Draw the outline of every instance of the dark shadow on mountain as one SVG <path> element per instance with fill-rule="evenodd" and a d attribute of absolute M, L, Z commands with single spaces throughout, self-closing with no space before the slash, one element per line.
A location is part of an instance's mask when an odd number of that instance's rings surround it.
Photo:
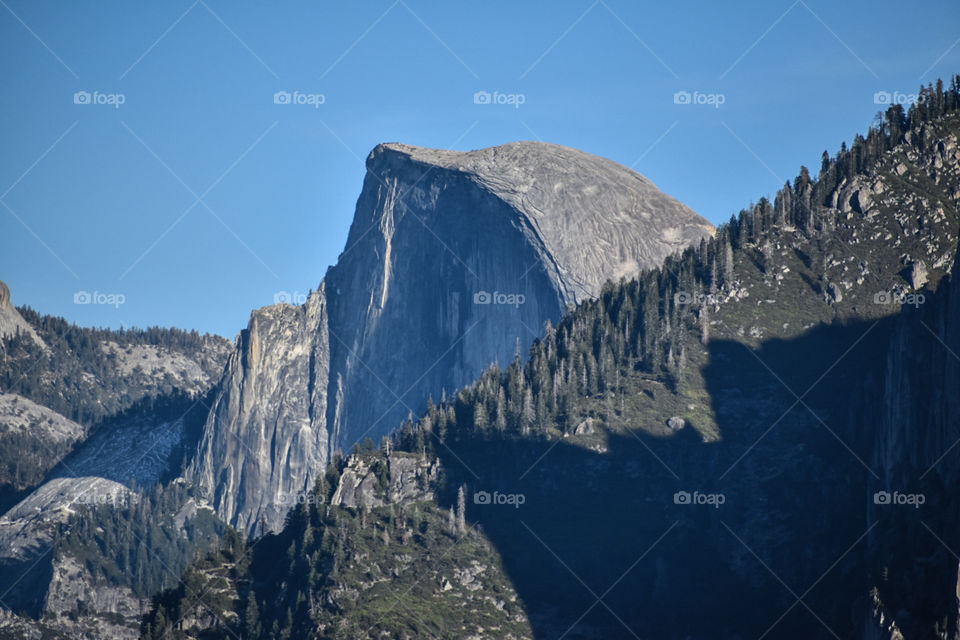
<path fill-rule="evenodd" d="M 146 397 L 127 408 L 95 425 L 85 440 L 75 446 L 72 452 L 54 466 L 44 481 L 54 478 L 93 475 L 130 485 L 134 482 L 143 490 L 158 482 L 167 483 L 183 473 L 190 455 L 195 452 L 215 390 L 209 390 L 205 396 L 195 396 L 178 391 L 172 393 Z"/>
<path fill-rule="evenodd" d="M 861 427 L 862 402 L 876 393 L 893 317 L 879 321 L 820 326 L 793 340 L 767 340 L 754 352 L 740 342 L 716 340 L 709 344 L 710 364 L 703 370 L 722 440 L 706 444 L 690 425 L 672 437 L 659 438 L 640 433 L 605 431 L 605 438 L 581 438 L 599 451 L 573 443 L 578 437 L 549 442 L 514 439 L 451 439 L 440 451 L 449 474 L 441 502 L 451 503 L 460 484 L 468 484 L 468 516 L 497 545 L 507 571 L 531 617 L 538 638 L 756 638 L 760 636 L 810 638 L 853 637 L 862 633 L 869 580 L 864 561 L 868 523 L 867 502 L 875 472 L 871 467 L 870 432 Z M 617 415 L 601 416 L 606 424 Z"/>

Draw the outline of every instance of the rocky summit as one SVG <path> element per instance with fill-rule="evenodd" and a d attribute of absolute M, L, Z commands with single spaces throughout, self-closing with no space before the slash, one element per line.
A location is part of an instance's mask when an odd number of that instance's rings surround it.
<path fill-rule="evenodd" d="M 346 449 L 369 436 L 375 440 L 396 429 L 407 416 L 423 412 L 429 400 L 470 383 L 492 362 L 509 363 L 569 307 L 597 295 L 605 281 L 627 278 L 659 265 L 665 257 L 712 235 L 713 227 L 690 208 L 662 192 L 647 178 L 614 162 L 556 144 L 519 142 L 470 152 L 427 149 L 396 143 L 378 145 L 368 156 L 366 175 L 345 249 L 320 286 L 303 306 L 277 305 L 254 311 L 226 368 L 195 459 L 187 473 L 223 519 L 249 533 L 279 527 L 293 495 L 308 491 L 333 452 Z"/>
<path fill-rule="evenodd" d="M 10 290 L 6 283 L 0 280 L 0 339 L 20 335 L 26 336 L 38 344 L 43 346 L 43 343 L 30 324 L 26 322 L 20 314 L 12 304 Z"/>

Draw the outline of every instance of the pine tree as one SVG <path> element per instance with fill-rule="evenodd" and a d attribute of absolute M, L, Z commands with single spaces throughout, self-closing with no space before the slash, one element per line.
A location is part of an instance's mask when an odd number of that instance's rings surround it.
<path fill-rule="evenodd" d="M 452 537 L 456 537 L 457 533 L 457 523 L 453 505 L 451 506 L 448 513 L 448 532 Z"/>
<path fill-rule="evenodd" d="M 501 432 L 505 431 L 507 426 L 507 414 L 506 410 L 507 404 L 505 393 L 503 387 L 501 386 L 498 391 L 496 402 L 496 420 L 495 425 L 497 430 Z"/>
<path fill-rule="evenodd" d="M 260 614 L 259 609 L 254 592 L 251 590 L 248 599 L 248 603 L 246 609 L 245 620 L 246 636 L 252 638 L 260 636 Z"/>
<path fill-rule="evenodd" d="M 521 430 L 524 435 L 528 434 L 530 428 L 536 420 L 536 411 L 532 391 L 529 387 L 525 389 L 523 397 L 523 405 L 521 417 Z"/>
<path fill-rule="evenodd" d="M 710 323 L 708 306 L 705 303 L 700 310 L 700 315 L 701 343 L 708 346 L 710 338 Z"/>
<path fill-rule="evenodd" d="M 473 415 L 473 423 L 475 429 L 481 431 L 486 429 L 489 425 L 489 420 L 486 408 L 483 402 L 479 398 L 475 405 Z"/>
<path fill-rule="evenodd" d="M 724 238 L 723 243 L 724 256 L 723 263 L 723 279 L 725 284 L 729 285 L 733 281 L 734 267 L 734 257 L 732 244 L 729 239 Z"/>
<path fill-rule="evenodd" d="M 466 531 L 465 513 L 466 509 L 465 492 L 465 488 L 462 484 L 458 489 L 457 502 L 456 527 L 458 534 L 463 535 Z"/>

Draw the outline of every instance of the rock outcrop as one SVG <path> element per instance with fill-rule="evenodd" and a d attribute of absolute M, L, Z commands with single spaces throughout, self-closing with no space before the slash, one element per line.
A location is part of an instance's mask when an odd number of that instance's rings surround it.
<path fill-rule="evenodd" d="M 293 497 L 310 489 L 317 473 L 322 472 L 327 459 L 328 441 L 325 410 L 329 360 L 326 300 L 322 286 L 303 306 L 277 305 L 254 311 L 247 329 L 238 336 L 236 351 L 229 359 L 201 439 L 198 457 L 191 463 L 190 476 L 222 518 L 242 530 L 253 531 L 261 518 L 272 527 L 281 523 Z"/>
<path fill-rule="evenodd" d="M 229 362 L 197 456 L 188 474 L 219 514 L 231 524 L 252 533 L 281 526 L 290 493 L 308 490 L 333 453 L 371 436 L 375 440 L 395 429 L 408 414 L 421 412 L 429 399 L 465 386 L 494 361 L 508 362 L 541 334 L 545 321 L 556 321 L 567 307 L 597 295 L 604 281 L 633 275 L 714 232 L 708 222 L 630 169 L 574 149 L 542 143 L 523 142 L 470 152 L 442 151 L 385 143 L 372 151 L 345 250 L 320 287 L 302 307 L 278 305 L 254 312 Z"/>
<path fill-rule="evenodd" d="M 67 522 L 79 506 L 95 504 L 116 504 L 137 499 L 124 485 L 102 478 L 90 477 L 54 479 L 41 486 L 0 518 L 0 592 L 4 593 L 4 603 L 14 611 L 37 617 L 43 612 L 48 588 L 53 570 L 53 555 L 51 549 L 59 526 Z"/>
<path fill-rule="evenodd" d="M 390 503 L 410 503 L 433 498 L 433 489 L 440 472 L 440 464 L 438 460 L 431 463 L 405 453 L 393 453 L 385 456 L 385 471 L 378 474 L 379 469 L 371 467 L 361 456 L 350 456 L 331 500 L 331 505 L 355 508 L 375 508 Z M 381 460 L 377 458 L 376 462 L 380 464 Z"/>
<path fill-rule="evenodd" d="M 36 333 L 34 329 L 27 323 L 16 309 L 12 305 L 10 290 L 8 286 L 2 281 L 0 281 L 0 339 L 16 336 L 17 334 L 29 336 L 39 345 L 45 346 L 42 340 Z"/>
<path fill-rule="evenodd" d="M 88 432 L 85 427 L 45 407 L 17 394 L 0 392 L 0 514 L 24 497 L 24 493 L 39 485 L 51 469 L 55 467 Z"/>

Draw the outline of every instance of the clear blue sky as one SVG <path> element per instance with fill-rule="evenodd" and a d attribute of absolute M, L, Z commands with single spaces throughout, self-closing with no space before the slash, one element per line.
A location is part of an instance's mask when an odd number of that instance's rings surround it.
<path fill-rule="evenodd" d="M 0 5 L 0 61 L 4 95 L 0 125 L 0 275 L 12 288 L 15 301 L 87 326 L 180 326 L 232 336 L 247 323 L 250 309 L 272 303 L 276 291 L 303 292 L 316 287 L 343 247 L 370 149 L 382 140 L 466 150 L 531 138 L 573 146 L 632 166 L 716 224 L 793 177 L 801 163 L 816 168 L 822 152 L 864 130 L 880 107 L 874 101 L 875 91 L 913 93 L 923 83 L 960 71 L 960 5 L 955 0 L 910 3 L 879 1 L 638 2 L 631 0 L 436 2 L 401 0 L 252 3 L 210 0 L 152 3 L 1 0 Z M 323 105 L 273 103 L 278 90 L 323 95 Z M 476 91 L 522 94 L 523 105 L 473 103 Z M 722 94 L 723 105 L 673 103 L 676 91 Z M 124 295 L 123 305 L 73 303 L 77 291 Z M 74 104 L 80 90 L 105 104 Z"/>

